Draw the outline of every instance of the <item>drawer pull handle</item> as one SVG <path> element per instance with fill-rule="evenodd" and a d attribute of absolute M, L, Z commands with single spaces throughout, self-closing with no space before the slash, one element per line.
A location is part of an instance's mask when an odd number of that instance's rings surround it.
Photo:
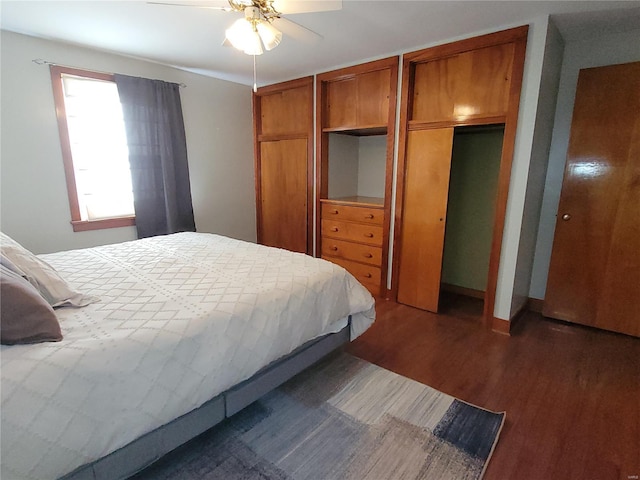
<path fill-rule="evenodd" d="M 338 227 L 333 227 L 332 226 L 331 231 L 336 232 L 337 232 L 339 231 Z"/>
<path fill-rule="evenodd" d="M 374 256 L 370 253 L 368 253 L 363 255 L 365 256 L 363 257 L 367 258 L 371 258 Z"/>
<path fill-rule="evenodd" d="M 336 246 L 332 246 L 331 249 L 333 251 L 337 251 L 338 249 L 338 247 Z"/>
<path fill-rule="evenodd" d="M 339 214 L 339 211 L 336 209 L 335 209 L 330 212 L 333 214 Z"/>
<path fill-rule="evenodd" d="M 372 278 L 372 274 L 370 273 L 368 273 L 364 275 L 366 279 L 367 278 Z"/>
<path fill-rule="evenodd" d="M 374 234 L 372 233 L 367 233 L 363 235 L 368 238 L 373 238 L 374 236 Z"/>
<path fill-rule="evenodd" d="M 373 214 L 369 214 L 364 217 L 367 219 L 373 219 L 374 217 L 374 215 Z"/>

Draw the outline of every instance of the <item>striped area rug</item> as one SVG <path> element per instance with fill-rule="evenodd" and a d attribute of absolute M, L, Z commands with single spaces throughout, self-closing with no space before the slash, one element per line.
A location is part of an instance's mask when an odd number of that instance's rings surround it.
<path fill-rule="evenodd" d="M 495 413 L 470 405 L 429 387 L 344 353 L 332 356 L 296 377 L 238 414 L 168 455 L 135 477 L 140 479 L 246 479 L 345 480 L 368 479 L 478 479 L 482 477 L 505 418 L 505 413 Z"/>

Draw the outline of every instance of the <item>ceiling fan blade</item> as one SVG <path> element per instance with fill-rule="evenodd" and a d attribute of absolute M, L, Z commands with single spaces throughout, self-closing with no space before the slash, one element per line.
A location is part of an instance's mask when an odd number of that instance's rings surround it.
<path fill-rule="evenodd" d="M 176 6 L 204 8 L 218 10 L 231 11 L 232 9 L 229 4 L 227 0 L 192 0 L 194 1 L 183 2 L 179 2 L 171 1 L 173 2 L 155 1 L 147 1 L 146 4 L 157 5 Z"/>
<path fill-rule="evenodd" d="M 272 23 L 272 25 L 283 33 L 297 40 L 310 44 L 314 44 L 320 41 L 324 38 L 323 36 L 286 18 L 275 18 Z"/>
<path fill-rule="evenodd" d="M 342 10 L 342 0 L 274 0 L 273 5 L 274 9 L 283 14 L 294 14 Z"/>

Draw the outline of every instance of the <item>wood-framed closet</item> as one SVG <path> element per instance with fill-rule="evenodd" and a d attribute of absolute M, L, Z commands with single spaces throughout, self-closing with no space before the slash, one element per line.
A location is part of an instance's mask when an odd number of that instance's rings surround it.
<path fill-rule="evenodd" d="M 314 180 L 313 159 L 314 146 L 313 113 L 313 76 L 303 78 L 259 88 L 253 95 L 254 147 L 257 237 L 258 243 L 308 254 L 313 253 L 313 184 Z"/>
<path fill-rule="evenodd" d="M 504 132 L 493 212 L 493 229 L 484 297 L 483 317 L 484 325 L 508 334 L 509 323 L 493 316 L 510 178 L 523 73 L 528 26 L 516 28 L 409 53 L 404 55 L 401 99 L 392 281 L 392 295 L 401 303 L 437 312 L 440 287 L 449 184 L 449 175 L 455 129 L 493 125 L 503 126 Z"/>
<path fill-rule="evenodd" d="M 316 101 L 316 255 L 342 266 L 350 272 L 375 296 L 387 297 L 387 273 L 392 196 L 393 162 L 399 58 L 395 56 L 323 73 L 317 76 Z"/>

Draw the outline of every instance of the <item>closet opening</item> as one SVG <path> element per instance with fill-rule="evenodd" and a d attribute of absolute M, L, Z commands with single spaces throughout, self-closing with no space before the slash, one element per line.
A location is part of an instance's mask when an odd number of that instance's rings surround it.
<path fill-rule="evenodd" d="M 496 125 L 456 127 L 454 131 L 447 208 L 440 294 L 440 312 L 481 319 L 483 315 L 484 301 L 487 284 L 493 232 L 498 178 L 500 166 L 504 133 L 504 124 Z"/>

